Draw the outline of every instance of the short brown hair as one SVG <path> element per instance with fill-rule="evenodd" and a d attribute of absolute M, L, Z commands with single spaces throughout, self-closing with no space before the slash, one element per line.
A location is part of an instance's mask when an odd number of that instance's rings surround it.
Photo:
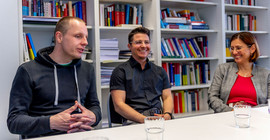
<path fill-rule="evenodd" d="M 252 33 L 248 32 L 241 32 L 234 34 L 231 38 L 230 43 L 230 45 L 232 41 L 238 39 L 239 39 L 245 43 L 249 48 L 253 45 L 255 45 L 255 49 L 256 48 L 254 53 L 252 54 L 251 55 L 249 59 L 250 62 L 255 62 L 258 58 L 260 55 L 260 53 L 259 46 L 255 37 Z"/>
<path fill-rule="evenodd" d="M 70 24 L 69 24 L 71 20 L 77 20 L 77 21 L 85 23 L 83 20 L 77 17 L 75 17 L 67 16 L 62 18 L 57 22 L 54 32 L 54 36 L 56 32 L 59 31 L 64 35 L 67 31 L 68 31 L 69 27 Z"/>
<path fill-rule="evenodd" d="M 150 40 L 150 30 L 144 27 L 138 27 L 134 29 L 129 33 L 128 37 L 128 41 L 130 44 L 133 40 L 133 36 L 138 33 L 147 34 Z"/>

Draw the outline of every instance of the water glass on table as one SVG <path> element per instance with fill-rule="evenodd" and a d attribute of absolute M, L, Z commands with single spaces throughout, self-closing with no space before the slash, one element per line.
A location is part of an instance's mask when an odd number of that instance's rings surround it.
<path fill-rule="evenodd" d="M 250 126 L 251 109 L 251 106 L 247 105 L 235 105 L 234 108 L 234 115 L 236 126 L 236 127 L 241 128 L 249 128 Z"/>
<path fill-rule="evenodd" d="M 146 133 L 147 135 L 147 140 L 163 140 L 164 123 L 164 119 L 163 117 L 155 116 L 149 116 L 144 119 Z"/>

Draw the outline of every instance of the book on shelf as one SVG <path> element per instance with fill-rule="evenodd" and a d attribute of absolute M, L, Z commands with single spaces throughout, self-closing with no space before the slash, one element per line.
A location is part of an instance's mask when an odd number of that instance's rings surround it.
<path fill-rule="evenodd" d="M 131 24 L 137 24 L 137 15 L 138 17 L 137 12 L 137 7 L 135 6 L 133 6 L 133 12 L 132 19 L 133 17 Z"/>
<path fill-rule="evenodd" d="M 118 27 L 122 27 L 129 28 L 133 28 L 142 27 L 142 25 L 134 24 L 120 24 L 116 26 Z"/>
<path fill-rule="evenodd" d="M 29 40 L 30 45 L 33 52 L 34 57 L 36 57 L 37 56 L 35 47 L 30 33 L 26 33 L 26 35 Z"/>
<path fill-rule="evenodd" d="M 207 89 L 196 89 L 194 90 L 182 90 L 173 92 L 174 110 L 174 114 L 184 113 L 191 112 L 200 111 L 204 111 L 208 110 L 208 104 L 207 102 L 208 98 L 207 93 Z"/>
<path fill-rule="evenodd" d="M 227 4 L 241 5 L 254 6 L 256 5 L 256 0 L 224 0 L 224 3 Z"/>
<path fill-rule="evenodd" d="M 192 29 L 196 30 L 198 29 L 203 30 L 207 30 L 209 29 L 209 25 L 206 24 L 206 22 L 200 19 L 198 12 L 193 11 L 186 9 L 178 11 L 174 10 L 176 9 L 165 8 L 160 11 L 161 23 L 161 28 L 174 29 L 183 29 L 192 30 Z"/>
<path fill-rule="evenodd" d="M 166 43 L 164 38 L 161 38 L 161 43 L 164 47 L 167 55 L 169 56 L 173 56 L 173 55 L 167 44 L 168 43 Z"/>
<path fill-rule="evenodd" d="M 179 96 L 178 92 L 174 93 L 173 93 L 174 107 L 174 112 L 175 114 L 180 113 L 179 108 Z"/>
<path fill-rule="evenodd" d="M 168 23 L 179 23 L 186 24 L 187 22 L 186 18 L 184 17 L 165 17 L 164 19 L 163 17 L 163 22 Z"/>
<path fill-rule="evenodd" d="M 199 57 L 203 57 L 203 56 L 199 47 L 197 43 L 194 39 L 195 38 L 191 38 L 187 40 L 191 43 L 191 46 L 198 58 Z"/>
<path fill-rule="evenodd" d="M 171 56 L 176 56 L 176 55 L 173 49 L 169 43 L 168 39 L 164 39 L 164 41 L 166 45 L 166 46 L 171 54 Z"/>
<path fill-rule="evenodd" d="M 193 58 L 208 57 L 207 48 L 207 37 L 205 36 L 197 36 L 199 37 L 188 38 L 183 38 L 179 39 L 175 37 L 169 38 L 167 39 L 161 38 L 161 49 L 163 56 L 163 58 L 173 58 L 172 56 L 176 56 L 175 58 Z"/>
<path fill-rule="evenodd" d="M 184 53 L 180 44 L 179 43 L 177 38 L 175 37 L 170 38 L 172 39 L 173 43 L 174 44 L 176 49 L 181 57 L 181 58 L 185 58 L 186 57 Z"/>
<path fill-rule="evenodd" d="M 204 62 L 195 62 L 197 63 L 192 62 L 181 64 L 182 63 L 177 63 L 165 62 L 167 63 L 162 63 L 162 67 L 164 68 L 168 75 L 169 80 L 171 84 L 171 86 L 177 86 L 190 85 L 194 85 L 205 84 L 209 82 L 209 74 L 208 63 Z"/>
<path fill-rule="evenodd" d="M 188 50 L 185 45 L 184 41 L 180 39 L 178 39 L 178 41 L 182 50 L 183 50 L 184 54 L 186 58 L 191 58 L 190 54 Z"/>
<path fill-rule="evenodd" d="M 143 9 L 141 4 L 133 4 L 125 3 L 127 4 L 122 3 L 118 3 L 108 4 L 101 3 L 100 9 L 100 17 L 104 17 L 104 21 L 104 26 L 115 26 L 122 27 L 117 25 L 119 25 L 123 24 L 142 25 L 143 12 L 142 9 Z M 101 11 L 104 11 L 104 13 L 105 14 L 101 15 L 103 12 Z M 102 9 L 104 6 L 104 10 Z M 103 18 L 99 18 L 102 19 L 103 19 Z M 107 25 L 106 23 L 107 21 Z M 102 25 L 101 23 L 100 25 Z"/>
<path fill-rule="evenodd" d="M 32 39 L 30 33 L 23 33 L 24 41 L 25 44 L 24 45 L 25 49 L 24 47 L 25 50 L 24 51 L 25 62 L 26 61 L 30 60 L 28 59 L 29 57 L 31 61 L 32 59 L 33 61 L 36 56 L 36 53 L 34 45 L 32 41 Z M 27 53 L 27 48 L 28 50 L 28 56 Z"/>
<path fill-rule="evenodd" d="M 126 20 L 125 18 L 125 24 L 129 24 L 130 12 L 130 4 L 126 4 L 125 7 L 125 12 L 126 18 L 125 16 Z"/>
<path fill-rule="evenodd" d="M 105 15 L 104 10 L 104 4 L 100 4 L 99 7 L 99 25 L 101 26 L 105 26 L 104 21 L 104 13 Z"/>
<path fill-rule="evenodd" d="M 181 72 L 180 73 L 181 69 L 181 65 L 179 63 L 175 63 L 174 67 L 175 65 L 174 70 L 174 77 L 175 83 L 174 81 L 175 85 L 176 86 L 181 86 L 182 85 Z"/>
<path fill-rule="evenodd" d="M 29 39 L 28 35 L 27 37 L 26 35 L 27 44 L 28 48 L 29 56 L 31 60 L 34 60 L 35 57 L 32 49 L 31 46 Z"/>
<path fill-rule="evenodd" d="M 258 30 L 256 28 L 256 16 L 249 14 L 227 14 L 226 17 L 226 30 L 244 31 L 254 31 Z"/>
<path fill-rule="evenodd" d="M 176 49 L 175 45 L 174 44 L 171 39 L 170 37 L 169 39 L 165 39 L 165 41 L 166 41 L 168 45 L 171 49 L 175 57 L 176 56 L 180 56 Z"/>
<path fill-rule="evenodd" d="M 185 47 L 189 53 L 191 57 L 191 58 L 195 58 L 197 57 L 193 55 L 195 54 L 190 45 L 188 40 L 186 39 L 188 38 L 182 38 L 183 42 L 185 46 Z"/>
<path fill-rule="evenodd" d="M 24 46 L 23 51 L 23 58 L 24 62 L 26 62 L 30 61 L 29 53 L 28 48 L 27 39 L 26 38 L 26 34 L 27 33 L 23 32 L 23 37 L 24 43 L 23 48 Z"/>
<path fill-rule="evenodd" d="M 36 16 L 23 16 L 23 21 L 29 21 L 44 22 L 55 22 L 55 23 L 59 21 L 61 19 L 58 17 L 50 17 Z"/>
<path fill-rule="evenodd" d="M 28 23 L 34 23 L 34 21 L 39 22 L 56 22 L 59 20 L 56 20 L 52 17 L 56 17 L 60 18 L 66 16 L 75 16 L 80 18 L 86 22 L 87 24 L 86 16 L 87 18 L 86 7 L 86 1 L 64 1 L 60 0 L 60 1 L 53 0 L 49 1 L 41 0 L 23 0 L 22 4 L 23 8 L 22 9 L 23 17 L 27 17 L 26 18 L 22 20 L 28 21 Z M 39 17 L 37 18 L 31 18 L 33 17 Z M 51 20 L 48 18 L 52 18 Z M 45 18 L 40 18 L 43 17 Z"/>
<path fill-rule="evenodd" d="M 126 16 L 125 11 L 125 5 L 124 4 L 120 4 L 120 23 L 118 24 L 125 24 L 125 20 Z"/>
<path fill-rule="evenodd" d="M 174 77 L 174 73 L 173 69 L 174 65 L 172 63 L 168 63 L 169 68 L 168 66 L 169 75 L 169 79 L 170 83 L 171 86 L 175 85 L 174 79 L 175 81 Z"/>
<path fill-rule="evenodd" d="M 225 44 L 226 48 L 226 57 L 231 57 L 230 46 L 230 38 L 226 38 L 226 46 Z"/>
<path fill-rule="evenodd" d="M 114 25 L 116 26 L 120 24 L 120 12 L 121 8 L 120 10 L 120 4 L 115 4 L 115 13 L 114 11 L 115 17 L 114 16 L 115 20 Z"/>

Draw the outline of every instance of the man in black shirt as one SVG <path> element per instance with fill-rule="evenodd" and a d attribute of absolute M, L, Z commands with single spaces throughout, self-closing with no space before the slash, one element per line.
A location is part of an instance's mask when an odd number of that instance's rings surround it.
<path fill-rule="evenodd" d="M 151 115 L 162 116 L 167 120 L 172 119 L 171 115 L 173 108 L 173 101 L 168 78 L 167 74 L 163 68 L 156 65 L 149 61 L 147 57 L 149 54 L 151 49 L 150 42 L 150 31 L 146 28 L 142 27 L 138 27 L 130 32 L 128 38 L 128 47 L 131 51 L 132 55 L 128 61 L 118 66 L 113 72 L 111 78 L 110 85 L 110 89 L 112 98 L 116 112 L 128 120 L 139 123 L 144 123 L 144 118 Z M 163 106 L 162 106 L 160 98 L 161 97 L 163 102 Z"/>

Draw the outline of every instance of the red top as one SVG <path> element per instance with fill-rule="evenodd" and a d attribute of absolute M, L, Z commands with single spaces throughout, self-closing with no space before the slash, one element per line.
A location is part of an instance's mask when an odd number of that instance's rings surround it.
<path fill-rule="evenodd" d="M 243 77 L 239 75 L 238 76 L 231 90 L 228 100 L 227 104 L 231 103 L 240 102 L 238 101 L 243 101 L 253 106 L 256 106 L 257 104 L 257 98 L 256 91 L 251 79 L 252 75 L 251 77 Z"/>

